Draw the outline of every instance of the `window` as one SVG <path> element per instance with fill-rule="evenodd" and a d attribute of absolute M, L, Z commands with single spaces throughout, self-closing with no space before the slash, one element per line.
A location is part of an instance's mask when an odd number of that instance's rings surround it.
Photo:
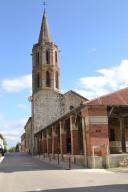
<path fill-rule="evenodd" d="M 50 74 L 47 70 L 46 75 L 46 87 L 50 87 L 51 86 L 50 75 Z"/>
<path fill-rule="evenodd" d="M 59 81 L 58 76 L 58 72 L 56 70 L 56 87 L 58 90 L 59 86 Z"/>
<path fill-rule="evenodd" d="M 58 55 L 56 50 L 55 52 L 55 61 L 57 64 L 58 60 Z"/>
<path fill-rule="evenodd" d="M 46 54 L 46 63 L 49 64 L 50 64 L 50 53 L 47 49 Z"/>
<path fill-rule="evenodd" d="M 37 52 L 36 55 L 36 64 L 39 65 L 39 52 Z"/>
<path fill-rule="evenodd" d="M 115 141 L 115 130 L 114 129 L 110 129 L 110 141 Z"/>
<path fill-rule="evenodd" d="M 37 77 L 37 88 L 41 87 L 40 86 L 40 76 L 38 72 Z"/>

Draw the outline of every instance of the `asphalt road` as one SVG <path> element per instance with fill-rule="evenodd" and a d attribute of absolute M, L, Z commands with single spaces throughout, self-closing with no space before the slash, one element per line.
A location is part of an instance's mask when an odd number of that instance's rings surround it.
<path fill-rule="evenodd" d="M 0 165 L 0 192 L 32 192 L 36 191 L 49 192 L 128 192 L 128 170 L 90 170 L 86 169 L 82 170 L 63 170 L 54 165 L 34 159 L 30 156 L 23 153 L 13 153 L 5 156 L 5 158 Z"/>

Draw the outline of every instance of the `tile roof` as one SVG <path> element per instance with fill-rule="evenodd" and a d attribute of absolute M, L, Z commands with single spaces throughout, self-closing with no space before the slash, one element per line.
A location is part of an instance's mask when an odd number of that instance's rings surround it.
<path fill-rule="evenodd" d="M 128 105 L 128 87 L 126 87 L 126 88 L 118 90 L 118 91 L 102 96 L 94 99 L 87 102 L 86 103 L 86 104 L 93 105 L 99 104 L 104 105 Z"/>

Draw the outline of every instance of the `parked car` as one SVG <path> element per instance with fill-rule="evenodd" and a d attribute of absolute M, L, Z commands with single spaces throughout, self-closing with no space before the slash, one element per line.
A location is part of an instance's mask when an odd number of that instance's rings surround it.
<path fill-rule="evenodd" d="M 1 144 L 0 147 L 0 153 L 3 157 L 4 155 L 4 150 Z"/>

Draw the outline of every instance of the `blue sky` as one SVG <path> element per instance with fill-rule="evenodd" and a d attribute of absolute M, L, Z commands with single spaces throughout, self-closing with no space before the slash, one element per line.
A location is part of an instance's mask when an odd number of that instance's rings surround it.
<path fill-rule="evenodd" d="M 71 0 L 67 1 L 61 0 L 47 0 L 47 9 L 46 7 L 50 27 L 51 29 L 53 40 L 60 48 L 61 68 L 61 87 L 62 91 L 66 91 L 70 89 L 74 90 L 88 98 L 93 98 L 119 89 L 128 86 L 128 21 L 128 13 L 127 9 L 128 5 L 128 0 Z M 0 132 L 2 132 L 7 139 L 9 146 L 15 145 L 18 141 L 23 130 L 23 127 L 27 119 L 31 114 L 31 106 L 27 99 L 31 94 L 31 56 L 30 56 L 33 44 L 37 42 L 43 13 L 43 0 L 1 0 L 0 9 L 0 67 L 1 65 L 0 75 Z"/>

